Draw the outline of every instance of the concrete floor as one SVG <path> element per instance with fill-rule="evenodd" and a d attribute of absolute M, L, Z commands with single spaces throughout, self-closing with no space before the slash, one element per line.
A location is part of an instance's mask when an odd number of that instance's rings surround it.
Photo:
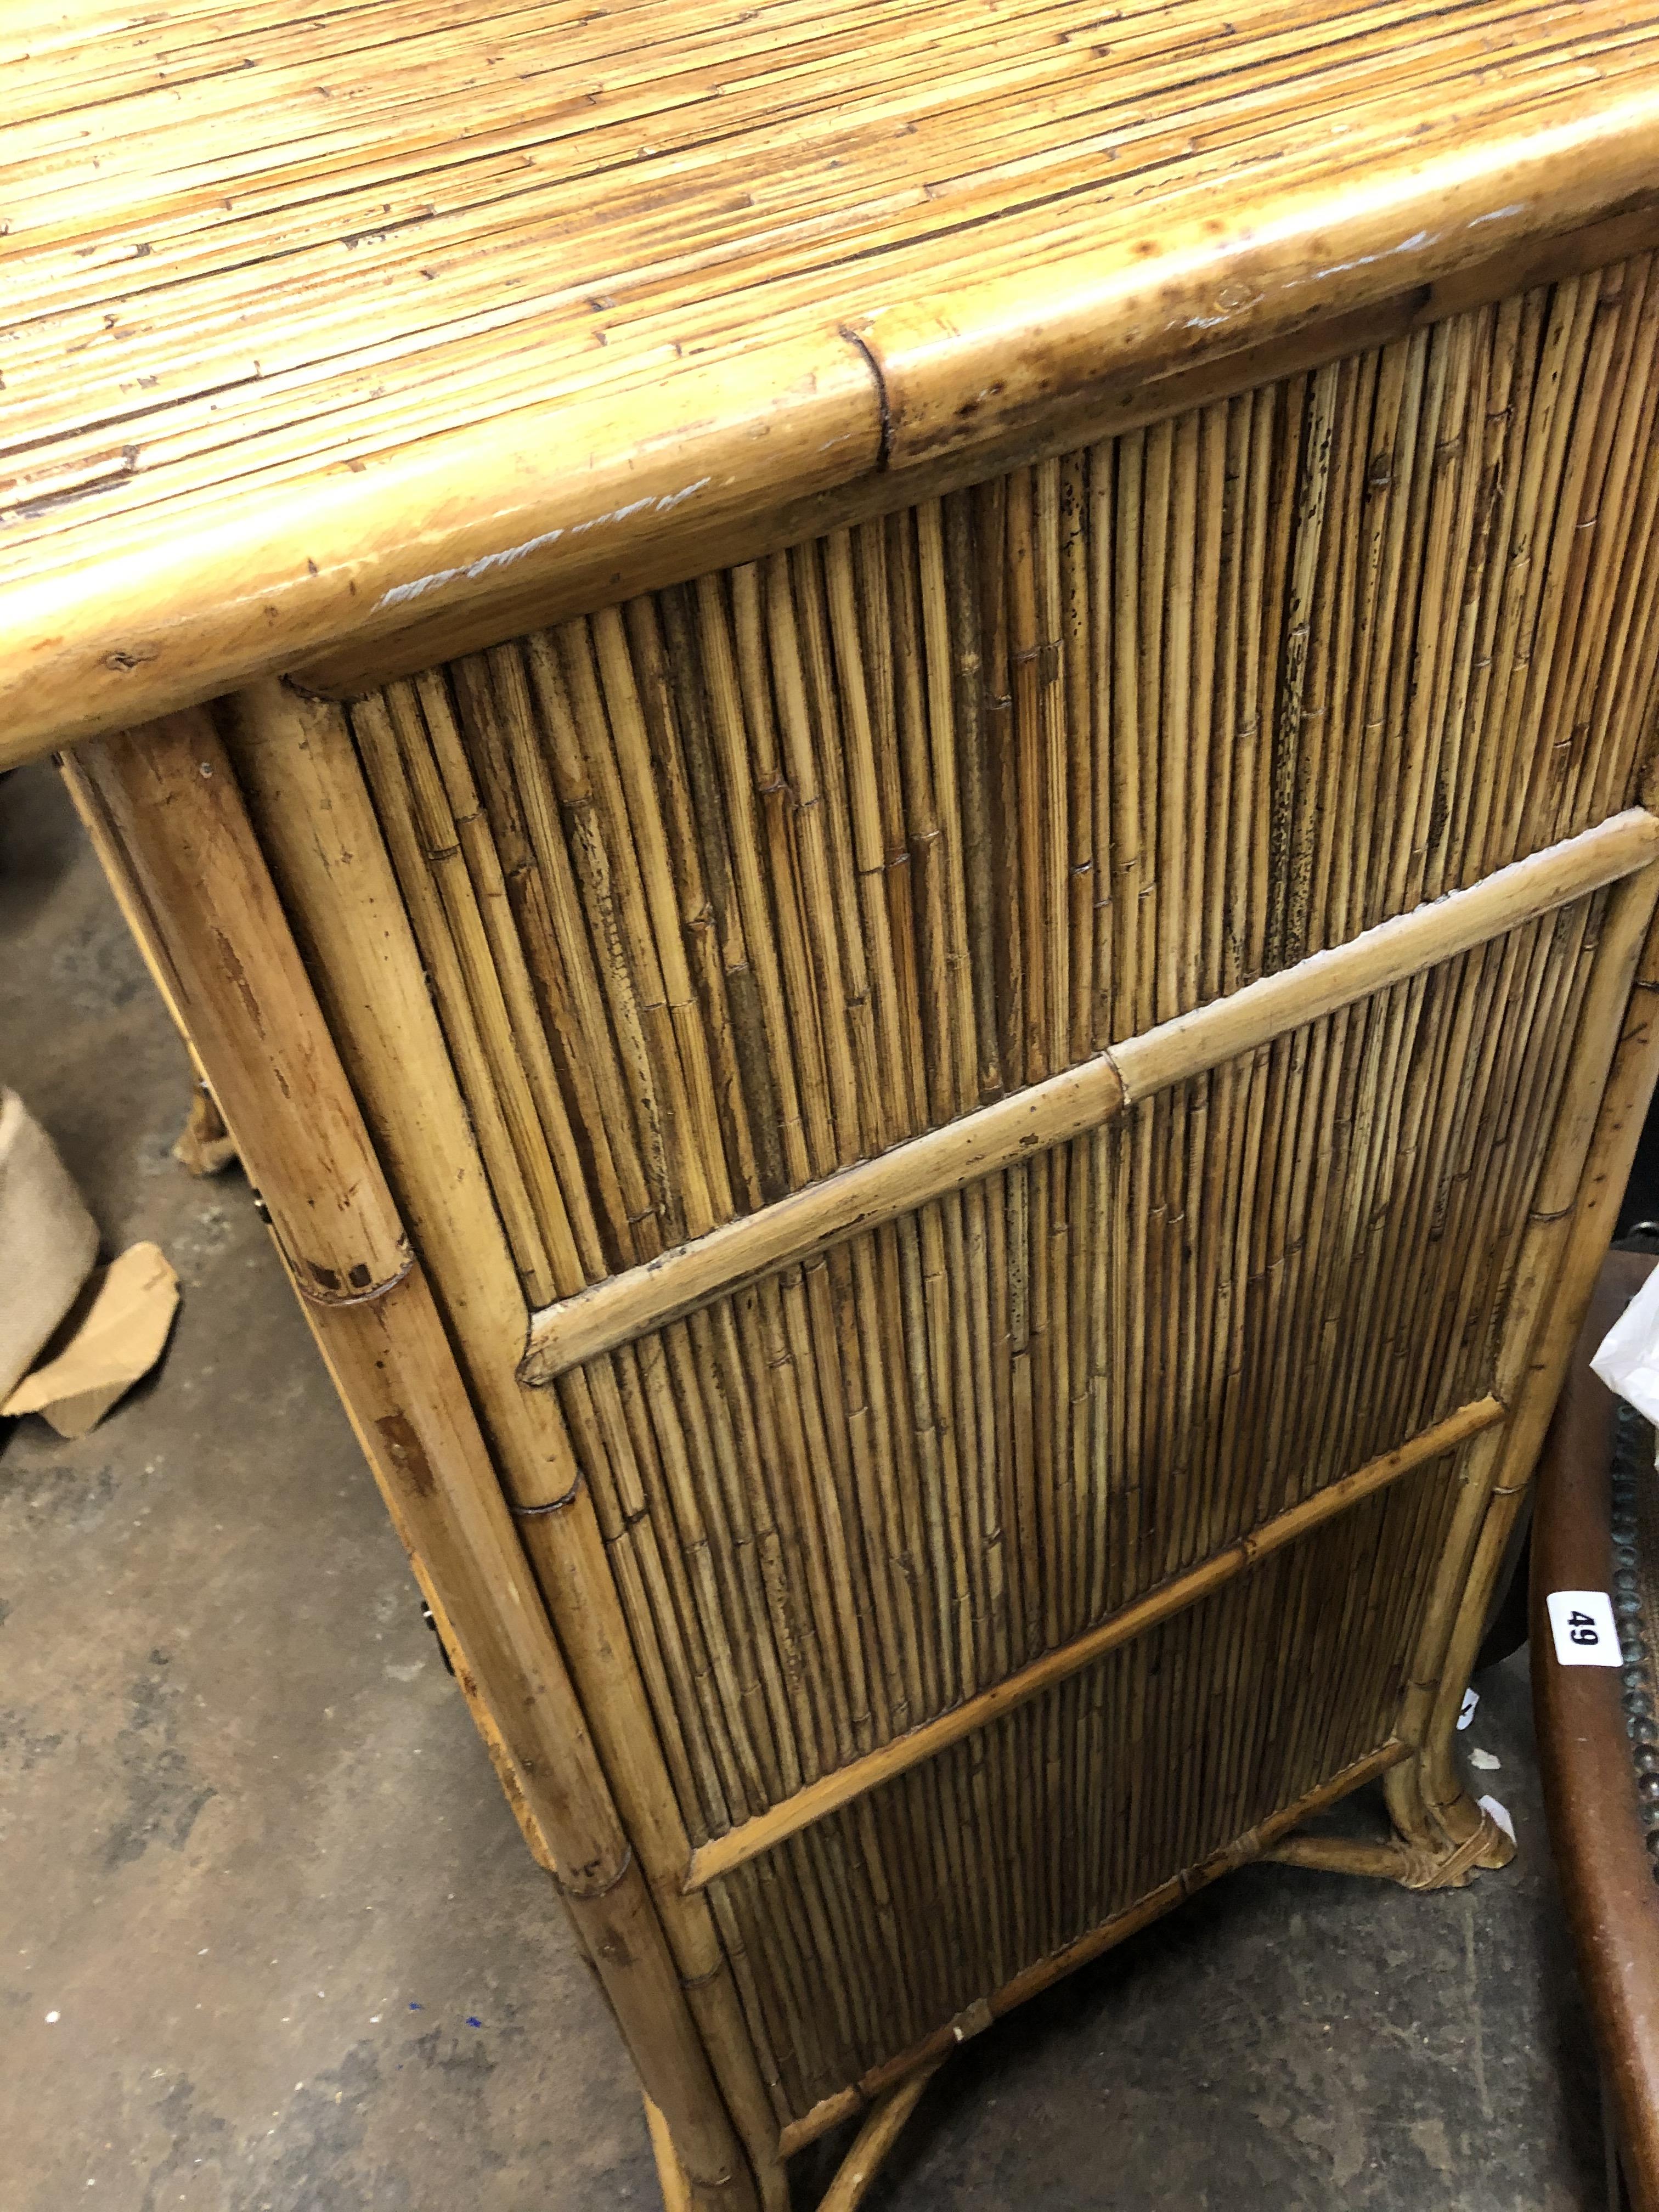
<path fill-rule="evenodd" d="M 179 2204 L 220 2212 L 585 2212 L 657 2203 L 643 2129 L 618 2042 L 503 1802 L 239 1176 L 193 1183 L 167 1157 L 186 1097 L 185 1064 L 52 778 L 43 768 L 0 782 L 0 1074 L 21 1089 L 77 1175 L 111 1249 L 154 1237 L 179 1270 L 184 1307 L 163 1368 L 88 1438 L 66 1444 L 32 1420 L 0 1437 L 0 2212 L 159 2212 Z M 1522 1656 L 1489 1675 L 1469 1741 L 1500 1762 L 1479 1778 L 1515 1815 L 1517 1863 L 1439 1898 L 1274 1868 L 1246 1869 L 969 2046 L 933 2085 L 870 2205 L 872 2212 L 1121 2212 L 1338 2207 L 1549 2212 L 1601 2203 L 1595 2083 L 1546 1852 Z"/>

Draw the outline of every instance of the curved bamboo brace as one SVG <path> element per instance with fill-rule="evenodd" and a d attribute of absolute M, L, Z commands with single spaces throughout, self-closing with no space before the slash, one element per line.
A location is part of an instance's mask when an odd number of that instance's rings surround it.
<path fill-rule="evenodd" d="M 1266 1860 L 1314 1870 L 1335 1872 L 1392 1881 L 1408 1889 L 1425 1891 L 1466 1886 L 1475 1869 L 1506 1865 L 1514 1856 L 1515 1845 L 1489 1815 L 1482 1813 L 1462 1840 L 1449 1849 L 1440 1844 L 1415 1842 L 1400 1836 L 1376 1841 L 1338 1837 L 1288 1836 L 1261 1855 Z"/>
<path fill-rule="evenodd" d="M 856 2212 L 894 2144 L 945 2057 L 935 2057 L 879 2094 L 818 2204 L 818 2212 Z M 645 2114 L 665 2212 L 690 2212 L 690 2193 L 665 2120 L 647 2096 Z"/>
<path fill-rule="evenodd" d="M 856 2212 L 925 2090 L 943 2062 L 943 2056 L 913 2070 L 876 2100 L 817 2208 L 817 2212 Z M 643 2100 L 665 2212 L 692 2212 L 689 2185 L 662 2113 L 647 2097 Z"/>
<path fill-rule="evenodd" d="M 943 2061 L 942 2057 L 915 2069 L 884 2095 L 873 2106 L 818 2207 L 818 2212 L 855 2212 L 929 2082 Z"/>
<path fill-rule="evenodd" d="M 875 2102 L 923 2069 L 930 2071 L 963 2041 L 1123 1942 L 1226 1873 L 1265 1856 L 1288 1832 L 1377 1777 L 1385 1776 L 1409 1755 L 1408 1747 L 1391 1739 L 1259 1826 L 1163 1884 L 1127 1908 L 1050 1956 L 1038 1960 L 970 2008 L 967 2015 L 946 2024 L 876 2069 L 859 2081 L 854 2097 Z M 848 2116 L 849 2100 L 842 2095 L 827 2098 L 802 2120 L 784 2130 L 782 2147 L 790 2156 Z"/>

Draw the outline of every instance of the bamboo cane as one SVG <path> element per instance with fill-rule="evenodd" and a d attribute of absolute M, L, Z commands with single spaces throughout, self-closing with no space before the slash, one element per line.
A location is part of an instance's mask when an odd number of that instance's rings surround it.
<path fill-rule="evenodd" d="M 1036 1151 L 1065 1142 L 1112 1117 L 1122 1105 L 1175 1085 L 1591 890 L 1643 865 L 1659 840 L 1659 823 L 1638 808 L 1499 872 L 1480 884 L 1376 926 L 1351 942 L 1157 1028 L 799 1194 L 533 1316 L 522 1379 L 543 1383 L 600 1352 L 708 1302 L 736 1279 L 795 1262 L 833 1240 L 855 1234 Z"/>
<path fill-rule="evenodd" d="M 1424 1746 L 1421 1763 L 1423 1802 L 1437 1822 L 1453 1834 L 1464 1798 L 1453 1754 L 1457 1706 L 1485 1629 L 1487 1608 L 1616 1218 L 1659 1070 L 1659 1026 L 1653 1019 L 1653 994 L 1659 989 L 1659 934 L 1652 927 L 1659 872 L 1649 870 L 1624 886 L 1606 916 L 1596 983 L 1582 1016 L 1584 1043 L 1553 1132 L 1550 1161 L 1539 1191 L 1500 1375 L 1516 1411 L 1486 1472 L 1474 1558 L 1452 1602 L 1432 1626 L 1444 1638 L 1439 1654 L 1420 1649 L 1399 1726 Z M 1421 1685 L 1432 1684 L 1432 1705 L 1426 1709 Z"/>
<path fill-rule="evenodd" d="M 228 741 L 233 764 L 350 1078 L 423 1261 L 429 1267 L 519 1517 L 520 1532 L 556 1625 L 627 1828 L 642 1862 L 751 2160 L 766 2191 L 774 2133 L 713 1929 L 705 1915 L 684 1917 L 678 1891 L 689 1844 L 655 1752 L 654 1728 L 630 1653 L 629 1630 L 615 1597 L 594 1507 L 557 1404 L 518 1387 L 502 1351 L 522 1329 L 524 1306 L 509 1251 L 485 1200 L 486 1182 L 343 714 L 273 684 L 252 689 L 236 701 Z"/>

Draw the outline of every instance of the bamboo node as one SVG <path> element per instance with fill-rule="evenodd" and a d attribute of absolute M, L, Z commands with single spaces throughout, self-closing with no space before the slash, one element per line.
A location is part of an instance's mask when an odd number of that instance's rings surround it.
<path fill-rule="evenodd" d="M 563 1872 L 556 1871 L 554 1880 L 562 1893 L 584 1902 L 592 1902 L 611 1893 L 623 1882 L 633 1869 L 634 1856 L 631 1844 L 624 1844 L 623 1857 L 615 1872 L 605 1878 L 591 1885 L 577 1882 Z"/>
<path fill-rule="evenodd" d="M 532 1504 L 513 1503 L 510 1509 L 516 1518 L 531 1519 L 563 1511 L 574 1503 L 582 1492 L 585 1478 L 580 1473 L 567 1492 L 553 1500 Z"/>
<path fill-rule="evenodd" d="M 838 325 L 838 333 L 860 354 L 872 379 L 879 416 L 879 439 L 875 466 L 878 472 L 888 470 L 891 461 L 894 427 L 890 394 L 882 365 L 874 349 L 856 329 L 848 325 Z"/>
<path fill-rule="evenodd" d="M 683 1975 L 679 1978 L 682 1988 L 691 1990 L 709 1986 L 720 1979 L 727 1971 L 724 1960 L 701 1974 L 688 1976 Z"/>
<path fill-rule="evenodd" d="M 331 1307 L 361 1306 L 384 1297 L 405 1280 L 415 1263 L 413 1254 L 405 1240 L 398 1246 L 404 1255 L 401 1265 L 389 1276 L 374 1282 L 367 1266 L 358 1262 L 347 1272 L 345 1290 L 340 1287 L 341 1279 L 337 1271 L 313 1261 L 298 1262 L 289 1258 L 290 1271 L 302 1296 L 315 1304 Z"/>

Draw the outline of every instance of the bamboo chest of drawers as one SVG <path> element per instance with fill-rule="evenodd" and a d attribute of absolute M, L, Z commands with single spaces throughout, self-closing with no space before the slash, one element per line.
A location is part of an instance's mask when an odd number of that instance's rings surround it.
<path fill-rule="evenodd" d="M 1068 0 L 633 4 L 375 0 L 331 15 L 173 0 L 128 20 L 75 3 L 14 28 L 0 88 L 0 760 L 54 750 L 222 1107 L 532 1844 L 551 1870 L 640 2068 L 670 2203 L 783 2212 L 790 2153 L 867 2110 L 829 2203 L 850 2208 L 931 2070 L 956 2044 L 1227 1869 L 1261 1854 L 1435 1887 L 1507 1855 L 1455 1770 L 1455 1712 L 1656 1076 L 1659 817 L 1649 811 L 1659 639 L 1659 40 L 1625 3 L 1086 7 Z M 1299 1833 L 1311 1813 L 1382 1775 L 1393 1830 L 1367 1844 Z"/>

